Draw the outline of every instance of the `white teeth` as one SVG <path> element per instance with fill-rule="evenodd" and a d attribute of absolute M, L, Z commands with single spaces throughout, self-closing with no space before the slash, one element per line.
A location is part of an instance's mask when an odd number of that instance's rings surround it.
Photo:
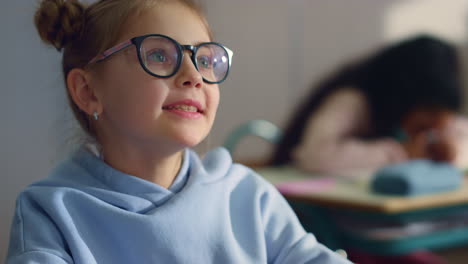
<path fill-rule="evenodd" d="M 166 108 L 169 109 L 174 109 L 186 111 L 191 112 L 198 112 L 198 111 L 197 107 L 193 106 L 185 105 L 177 105 L 175 106 L 171 106 Z"/>

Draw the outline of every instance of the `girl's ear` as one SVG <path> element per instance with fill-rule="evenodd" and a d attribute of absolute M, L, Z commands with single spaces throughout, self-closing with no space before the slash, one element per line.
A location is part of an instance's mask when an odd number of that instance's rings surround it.
<path fill-rule="evenodd" d="M 81 110 L 85 112 L 89 115 L 93 115 L 94 113 L 101 114 L 103 109 L 102 104 L 96 94 L 95 87 L 90 86 L 91 74 L 82 69 L 75 68 L 68 73 L 66 81 L 68 90 L 71 97 L 73 101 Z"/>

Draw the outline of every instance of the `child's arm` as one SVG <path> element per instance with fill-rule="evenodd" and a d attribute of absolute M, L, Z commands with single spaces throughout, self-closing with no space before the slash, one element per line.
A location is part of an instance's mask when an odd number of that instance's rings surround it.
<path fill-rule="evenodd" d="M 368 106 L 364 97 L 358 90 L 347 88 L 338 91 L 327 99 L 314 115 L 310 117 L 306 130 L 300 144 L 294 151 L 293 155 L 295 164 L 303 170 L 328 173 L 339 173 L 355 169 L 360 170 L 373 170 L 389 164 L 401 161 L 406 159 L 406 154 L 402 145 L 395 140 L 390 138 L 368 141 L 359 139 L 357 135 L 366 133 L 369 128 Z"/>
<path fill-rule="evenodd" d="M 347 264 L 351 262 L 317 242 L 313 234 L 306 233 L 295 214 L 287 202 L 279 192 L 274 187 L 267 183 L 267 190 L 260 199 L 267 250 L 268 259 L 268 263 L 290 263 L 301 264 L 305 263 L 316 264 Z"/>

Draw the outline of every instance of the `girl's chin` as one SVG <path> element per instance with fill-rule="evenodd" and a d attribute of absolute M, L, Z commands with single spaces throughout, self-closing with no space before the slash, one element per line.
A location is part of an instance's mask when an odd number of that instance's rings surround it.
<path fill-rule="evenodd" d="M 200 136 L 190 135 L 192 136 L 188 136 L 180 138 L 179 138 L 176 140 L 179 145 L 184 148 L 191 148 L 195 147 L 201 143 L 205 138 L 205 136 Z"/>

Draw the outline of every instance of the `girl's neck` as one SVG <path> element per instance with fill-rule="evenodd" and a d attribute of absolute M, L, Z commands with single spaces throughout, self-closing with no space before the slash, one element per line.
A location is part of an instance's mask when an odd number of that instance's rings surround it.
<path fill-rule="evenodd" d="M 102 154 L 105 162 L 114 168 L 127 174 L 132 175 L 159 185 L 167 189 L 172 185 L 182 165 L 183 151 L 180 151 L 163 155 L 159 153 L 146 151 L 144 150 L 131 148 L 119 145 L 102 146 Z"/>

